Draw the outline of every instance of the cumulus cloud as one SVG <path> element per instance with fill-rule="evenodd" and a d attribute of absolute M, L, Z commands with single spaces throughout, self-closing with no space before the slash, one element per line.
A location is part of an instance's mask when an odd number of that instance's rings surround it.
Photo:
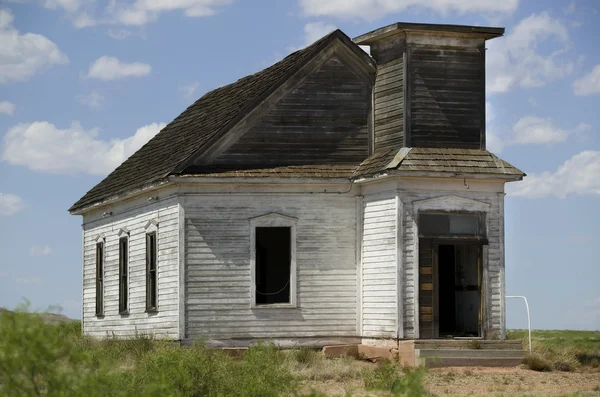
<path fill-rule="evenodd" d="M 52 250 L 48 245 L 44 245 L 46 246 L 32 246 L 30 250 L 30 256 L 38 257 L 41 256 L 47 256 L 51 254 Z"/>
<path fill-rule="evenodd" d="M 183 11 L 184 15 L 190 17 L 202 17 L 214 15 L 219 7 L 230 4 L 232 0 L 137 0 L 132 3 L 119 3 L 113 2 L 107 7 L 107 11 L 110 15 L 109 19 L 110 23 L 117 23 L 132 26 L 141 26 L 157 20 L 161 13 L 173 11 Z"/>
<path fill-rule="evenodd" d="M 16 81 L 25 81 L 40 71 L 52 65 L 59 64 L 67 64 L 69 61 L 66 55 L 61 52 L 55 43 L 42 35 L 31 33 L 20 34 L 12 25 L 14 17 L 10 10 L 4 9 L 0 9 L 0 84 Z"/>
<path fill-rule="evenodd" d="M 123 62 L 114 57 L 108 56 L 102 56 L 92 63 L 89 68 L 87 75 L 88 78 L 93 78 L 107 81 L 121 79 L 131 77 L 142 77 L 151 73 L 151 66 L 147 64 L 139 62 L 133 62 L 131 63 Z"/>
<path fill-rule="evenodd" d="M 574 64 L 564 56 L 569 44 L 569 35 L 567 29 L 561 21 L 551 17 L 546 13 L 533 14 L 519 22 L 506 37 L 491 40 L 487 43 L 488 49 L 486 53 L 487 69 L 486 68 L 487 88 L 488 92 L 493 93 L 506 92 L 515 87 L 536 87 L 544 85 L 550 81 L 565 77 L 572 72 Z M 544 47 L 545 52 L 539 47 Z"/>
<path fill-rule="evenodd" d="M 13 115 L 15 109 L 15 105 L 10 102 L 6 101 L 0 101 L 0 113 L 2 113 L 11 116 L 9 115 Z"/>
<path fill-rule="evenodd" d="M 6 193 L 0 193 L 0 216 L 7 216 L 12 215 L 24 209 L 25 205 L 21 197 L 14 194 Z"/>
<path fill-rule="evenodd" d="M 155 135 L 167 124 L 164 123 L 154 123 L 138 128 L 134 135 L 124 139 L 116 139 L 107 141 L 99 138 L 97 129 L 86 130 L 77 122 L 73 122 L 70 127 L 62 129 L 46 121 L 15 125 L 9 130 L 3 140 L 2 159 L 10 164 L 25 166 L 35 171 L 59 174 L 68 174 L 83 173 L 97 175 L 105 175 L 114 169 Z"/>
<path fill-rule="evenodd" d="M 99 109 L 103 107 L 105 98 L 95 90 L 86 95 L 80 95 L 75 98 L 82 104 L 92 109 Z"/>
<path fill-rule="evenodd" d="M 573 84 L 573 90 L 574 94 L 580 96 L 584 96 L 596 94 L 600 94 L 600 64 L 598 64 L 588 73 L 581 78 L 576 80 Z"/>
<path fill-rule="evenodd" d="M 313 43 L 324 36 L 336 30 L 336 26 L 335 25 L 322 22 L 313 22 L 311 23 L 307 23 L 304 27 L 305 42 L 305 46 Z"/>
<path fill-rule="evenodd" d="M 397 0 L 393 1 L 385 0 L 300 0 L 300 7 L 307 16 L 327 16 L 341 18 L 354 18 L 368 20 L 375 20 L 389 14 L 402 12 L 411 9 L 420 9 L 431 10 L 444 15 L 454 12 L 459 14 L 474 13 L 497 14 L 511 14 L 518 8 L 519 0 L 507 0 L 503 1 L 491 0 L 468 1 L 460 0 Z"/>
<path fill-rule="evenodd" d="M 566 141 L 569 136 L 583 134 L 591 130 L 591 125 L 584 123 L 579 123 L 575 128 L 568 130 L 558 128 L 554 123 L 553 118 L 542 118 L 534 116 L 525 116 L 520 119 L 514 124 L 513 129 L 514 135 L 512 143 L 517 144 L 549 144 L 562 142 Z"/>
<path fill-rule="evenodd" d="M 186 99 L 192 98 L 200 86 L 200 84 L 197 80 L 188 84 L 179 87 L 179 90 L 183 95 Z"/>
<path fill-rule="evenodd" d="M 564 198 L 568 195 L 600 195 L 600 151 L 584 151 L 574 156 L 560 165 L 555 172 L 545 172 L 528 175 L 522 182 L 507 185 L 507 193 L 510 195 L 531 198 L 539 198 L 553 196 L 560 198 Z"/>

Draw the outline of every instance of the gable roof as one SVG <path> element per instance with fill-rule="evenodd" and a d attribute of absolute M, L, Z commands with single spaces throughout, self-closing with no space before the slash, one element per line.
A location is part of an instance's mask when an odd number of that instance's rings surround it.
<path fill-rule="evenodd" d="M 413 174 L 426 173 L 430 174 L 435 173 L 448 176 L 466 175 L 496 175 L 500 177 L 516 178 L 520 179 L 525 175 L 522 171 L 503 160 L 487 150 L 471 149 L 437 148 L 414 147 L 410 148 L 394 149 L 375 154 L 363 161 L 353 174 L 353 178 L 372 176 L 386 172 Z"/>
<path fill-rule="evenodd" d="M 373 62 L 348 36 L 338 29 L 305 48 L 291 54 L 279 62 L 263 70 L 240 79 L 234 83 L 216 89 L 207 93 L 190 106 L 163 129 L 154 137 L 75 203 L 68 211 L 73 212 L 103 201 L 110 198 L 159 183 L 178 170 L 179 166 L 200 150 L 216 136 L 227 131 L 287 80 L 335 40 L 339 40 L 366 62 Z"/>

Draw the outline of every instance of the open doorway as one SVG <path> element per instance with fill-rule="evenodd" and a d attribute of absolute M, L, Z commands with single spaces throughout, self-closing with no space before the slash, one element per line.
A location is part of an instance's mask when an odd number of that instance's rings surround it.
<path fill-rule="evenodd" d="M 480 246 L 471 244 L 439 244 L 437 248 L 438 296 L 439 330 L 439 337 L 475 337 L 480 336 L 480 286 L 481 282 L 480 257 Z"/>
<path fill-rule="evenodd" d="M 470 243 L 459 243 L 452 241 L 421 238 L 419 245 L 419 290 L 420 338 L 480 337 L 482 328 L 482 259 L 482 250 L 480 244 Z"/>

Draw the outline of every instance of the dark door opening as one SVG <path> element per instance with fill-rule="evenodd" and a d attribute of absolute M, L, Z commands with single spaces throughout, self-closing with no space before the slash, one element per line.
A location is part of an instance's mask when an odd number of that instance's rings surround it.
<path fill-rule="evenodd" d="M 283 303 L 290 303 L 291 250 L 291 229 L 288 227 L 256 227 L 256 267 L 255 271 L 256 289 L 256 305 Z"/>
<path fill-rule="evenodd" d="M 472 244 L 441 244 L 437 246 L 438 300 L 439 336 L 450 337 L 475 337 L 480 336 L 480 287 L 481 283 L 480 256 L 480 246 Z"/>

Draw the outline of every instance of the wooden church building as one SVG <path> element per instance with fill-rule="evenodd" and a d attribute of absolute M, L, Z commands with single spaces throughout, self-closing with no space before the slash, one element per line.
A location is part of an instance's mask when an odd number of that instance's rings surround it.
<path fill-rule="evenodd" d="M 339 29 L 266 69 L 205 94 L 71 207 L 70 214 L 83 215 L 83 333 L 98 337 L 146 334 L 189 343 L 201 337 L 209 346 L 246 346 L 265 338 L 283 346 L 318 346 L 337 343 L 383 344 L 404 339 L 472 337 L 487 339 L 505 339 L 504 184 L 523 179 L 524 173 L 486 150 L 485 91 L 485 43 L 504 34 L 504 28 L 396 23 L 351 39 Z M 370 56 L 358 46 L 370 46 Z"/>

